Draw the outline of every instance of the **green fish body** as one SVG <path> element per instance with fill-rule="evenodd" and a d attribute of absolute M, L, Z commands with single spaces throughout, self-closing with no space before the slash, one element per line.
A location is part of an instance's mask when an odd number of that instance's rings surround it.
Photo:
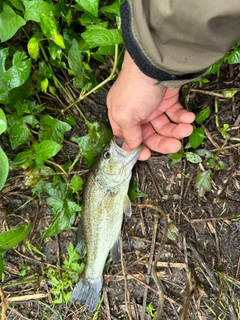
<path fill-rule="evenodd" d="M 86 308 L 91 312 L 95 311 L 100 299 L 103 282 L 102 275 L 104 267 L 109 252 L 110 250 L 113 261 L 118 261 L 120 257 L 120 235 L 123 218 L 123 212 L 130 216 L 131 214 L 131 203 L 127 195 L 133 167 L 136 162 L 142 148 L 142 145 L 129 152 L 126 151 L 121 148 L 123 141 L 115 136 L 104 149 L 90 170 L 84 190 L 82 212 L 77 234 L 77 243 L 76 250 L 83 254 L 86 249 L 87 257 L 85 269 L 74 289 L 71 296 L 71 301 L 81 304 L 85 304 Z"/>

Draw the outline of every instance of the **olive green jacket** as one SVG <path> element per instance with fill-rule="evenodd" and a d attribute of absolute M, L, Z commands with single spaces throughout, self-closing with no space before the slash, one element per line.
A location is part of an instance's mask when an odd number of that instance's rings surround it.
<path fill-rule="evenodd" d="M 203 74 L 208 67 L 223 57 L 228 50 L 240 37 L 240 0 L 221 0 L 215 1 L 203 0 L 128 0 L 122 4 L 121 9 L 122 30 L 124 42 L 127 50 L 132 58 L 143 73 L 159 81 L 162 85 L 173 86 L 179 86 L 198 77 Z"/>

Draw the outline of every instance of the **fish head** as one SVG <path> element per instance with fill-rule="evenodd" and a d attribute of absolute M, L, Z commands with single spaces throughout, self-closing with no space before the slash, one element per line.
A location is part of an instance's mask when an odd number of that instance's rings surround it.
<path fill-rule="evenodd" d="M 142 149 L 142 145 L 141 145 L 134 149 L 128 152 L 121 148 L 125 142 L 119 138 L 114 136 L 112 140 L 106 145 L 101 154 L 97 165 L 98 171 L 99 180 L 100 184 L 108 188 L 113 187 L 120 184 L 128 178 L 131 174 L 132 169 L 137 160 L 140 153 Z"/>

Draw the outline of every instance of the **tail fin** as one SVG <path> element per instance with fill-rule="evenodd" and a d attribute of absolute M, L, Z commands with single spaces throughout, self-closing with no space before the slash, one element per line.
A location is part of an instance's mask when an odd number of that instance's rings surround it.
<path fill-rule="evenodd" d="M 100 300 L 101 294 L 102 285 L 103 285 L 102 279 L 98 279 L 94 281 L 87 281 L 83 276 L 75 286 L 72 293 L 70 300 L 72 302 L 74 302 L 80 304 L 85 304 L 85 305 L 89 312 L 94 312 L 96 309 Z"/>

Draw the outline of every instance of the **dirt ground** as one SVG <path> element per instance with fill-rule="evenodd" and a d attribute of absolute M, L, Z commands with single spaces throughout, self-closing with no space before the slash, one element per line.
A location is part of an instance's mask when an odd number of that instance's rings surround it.
<path fill-rule="evenodd" d="M 5 257 L 5 279 L 0 294 L 1 298 L 7 298 L 7 304 L 1 306 L 8 320 L 21 319 L 85 319 L 97 319 L 102 320 L 119 319 L 150 320 L 149 304 L 154 307 L 153 313 L 163 303 L 161 319 L 197 319 L 201 320 L 216 319 L 240 319 L 240 194 L 240 92 L 230 99 L 223 98 L 223 89 L 240 89 L 238 74 L 239 66 L 225 66 L 221 78 L 210 78 L 210 82 L 201 87 L 193 84 L 182 92 L 182 102 L 187 109 L 197 113 L 205 107 L 210 106 L 212 112 L 210 118 L 203 123 L 207 136 L 201 147 L 217 155 L 226 165 L 226 170 L 215 170 L 211 185 L 212 190 L 200 198 L 194 186 L 196 175 L 206 169 L 206 161 L 195 165 L 185 159 L 174 165 L 168 156 L 154 153 L 147 162 L 138 162 L 133 171 L 133 176 L 139 187 L 147 196 L 134 201 L 133 215 L 124 219 L 122 232 L 123 248 L 123 264 L 106 263 L 104 274 L 103 300 L 97 315 L 89 314 L 84 307 L 69 303 L 53 304 L 50 298 L 51 288 L 44 278 L 43 267 L 60 265 L 67 253 L 67 246 L 75 240 L 75 231 L 64 231 L 54 237 L 42 241 L 42 236 L 52 218 L 43 193 L 41 199 L 33 198 L 29 189 L 24 187 L 24 170 L 11 171 L 6 187 L 0 193 L 0 232 L 7 222 L 9 227 L 13 227 L 23 220 L 28 221 L 33 225 L 32 230 L 27 240 L 43 253 L 45 257 L 30 251 L 22 244 L 8 251 Z M 106 90 L 89 96 L 80 106 L 88 120 L 108 122 L 105 104 Z M 74 160 L 78 152 L 78 146 L 69 141 L 72 136 L 81 136 L 87 132 L 84 123 L 74 108 L 67 111 L 78 121 L 78 126 L 65 136 L 64 150 L 59 157 L 60 162 L 69 157 Z M 229 123 L 228 136 L 225 141 L 216 127 L 216 115 L 221 126 Z M 87 167 L 83 161 L 78 164 L 79 173 L 85 180 Z M 26 275 L 19 275 L 24 266 L 30 266 Z M 219 107 L 218 115 L 213 111 L 217 103 Z M 13 151 L 9 151 L 8 157 L 14 158 Z M 172 238 L 165 233 L 171 231 Z"/>

